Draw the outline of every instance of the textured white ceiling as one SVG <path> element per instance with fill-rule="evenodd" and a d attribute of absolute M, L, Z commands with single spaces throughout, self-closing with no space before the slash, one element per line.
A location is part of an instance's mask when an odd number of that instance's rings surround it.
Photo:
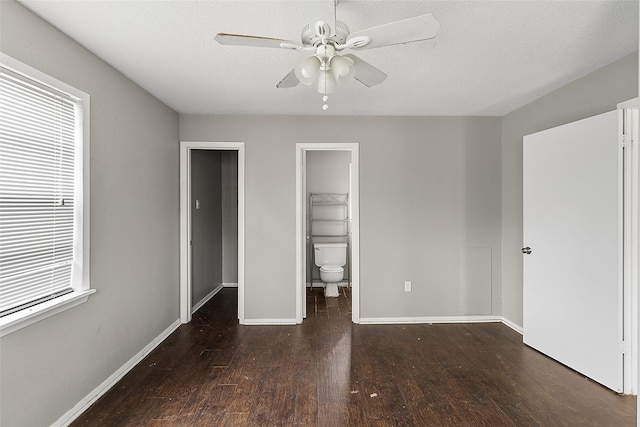
<path fill-rule="evenodd" d="M 367 88 L 354 80 L 340 87 L 338 93 L 330 95 L 328 115 L 502 115 L 638 49 L 638 1 L 405 1 L 339 0 L 336 17 L 347 24 L 352 32 L 425 13 L 433 13 L 442 26 L 435 40 L 361 51 L 358 55 L 390 76 L 379 86 Z M 196 114 L 321 114 L 321 96 L 313 88 L 301 85 L 288 89 L 277 89 L 276 84 L 309 53 L 275 49 L 219 45 L 213 38 L 219 31 L 299 40 L 303 24 L 323 20 L 334 23 L 332 0 L 309 1 L 192 1 L 91 1 L 19 0 L 27 7 L 86 47 L 178 112 Z"/>

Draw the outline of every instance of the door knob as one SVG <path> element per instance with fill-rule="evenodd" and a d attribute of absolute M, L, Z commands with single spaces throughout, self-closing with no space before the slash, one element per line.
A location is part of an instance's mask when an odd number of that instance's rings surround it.
<path fill-rule="evenodd" d="M 530 247 L 525 247 L 521 249 L 521 252 L 524 254 L 531 254 L 532 252 Z"/>

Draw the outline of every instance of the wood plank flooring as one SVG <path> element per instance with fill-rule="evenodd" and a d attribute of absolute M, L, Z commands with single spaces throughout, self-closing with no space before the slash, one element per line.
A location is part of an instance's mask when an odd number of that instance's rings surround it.
<path fill-rule="evenodd" d="M 352 325 L 351 320 L 350 293 L 341 287 L 341 297 L 325 299 L 321 289 L 307 290 L 307 317 L 301 326 L 241 326 L 237 324 L 237 291 L 227 287 L 196 313 L 191 324 L 183 325 L 74 422 L 72 426 L 444 426 L 635 426 L 636 397 L 619 396 L 558 363 L 523 345 L 521 336 L 501 324 Z"/>

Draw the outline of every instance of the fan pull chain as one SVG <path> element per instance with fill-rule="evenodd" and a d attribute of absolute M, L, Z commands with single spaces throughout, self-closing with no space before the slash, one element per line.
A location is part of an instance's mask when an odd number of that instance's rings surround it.
<path fill-rule="evenodd" d="M 333 5 L 334 3 L 334 27 L 333 25 L 334 33 L 338 32 L 337 31 L 337 1 L 339 0 L 334 0 Z"/>

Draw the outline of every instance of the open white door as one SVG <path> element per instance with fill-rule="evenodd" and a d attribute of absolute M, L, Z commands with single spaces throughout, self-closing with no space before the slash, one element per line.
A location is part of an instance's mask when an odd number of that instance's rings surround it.
<path fill-rule="evenodd" d="M 303 230 L 302 234 L 303 238 L 302 244 L 304 249 L 304 258 L 302 262 L 302 274 L 304 289 L 302 293 L 302 306 L 303 318 L 307 318 L 306 302 L 307 304 L 306 295 L 306 290 L 307 274 L 312 274 L 306 270 L 309 264 L 308 259 L 309 255 L 308 250 L 309 236 L 308 223 L 308 214 L 307 212 L 308 202 L 306 198 L 307 184 L 306 173 L 307 151 L 301 151 L 301 162 L 302 172 L 300 176 L 301 181 L 302 191 L 305 196 L 301 205 L 302 213 L 302 218 L 301 218 Z M 311 276 L 310 283 L 313 281 Z"/>
<path fill-rule="evenodd" d="M 621 112 L 613 111 L 524 137 L 523 147 L 524 247 L 523 331 L 525 343 L 611 389 L 623 392 L 623 344 L 622 223 L 622 150 L 619 136 Z"/>

